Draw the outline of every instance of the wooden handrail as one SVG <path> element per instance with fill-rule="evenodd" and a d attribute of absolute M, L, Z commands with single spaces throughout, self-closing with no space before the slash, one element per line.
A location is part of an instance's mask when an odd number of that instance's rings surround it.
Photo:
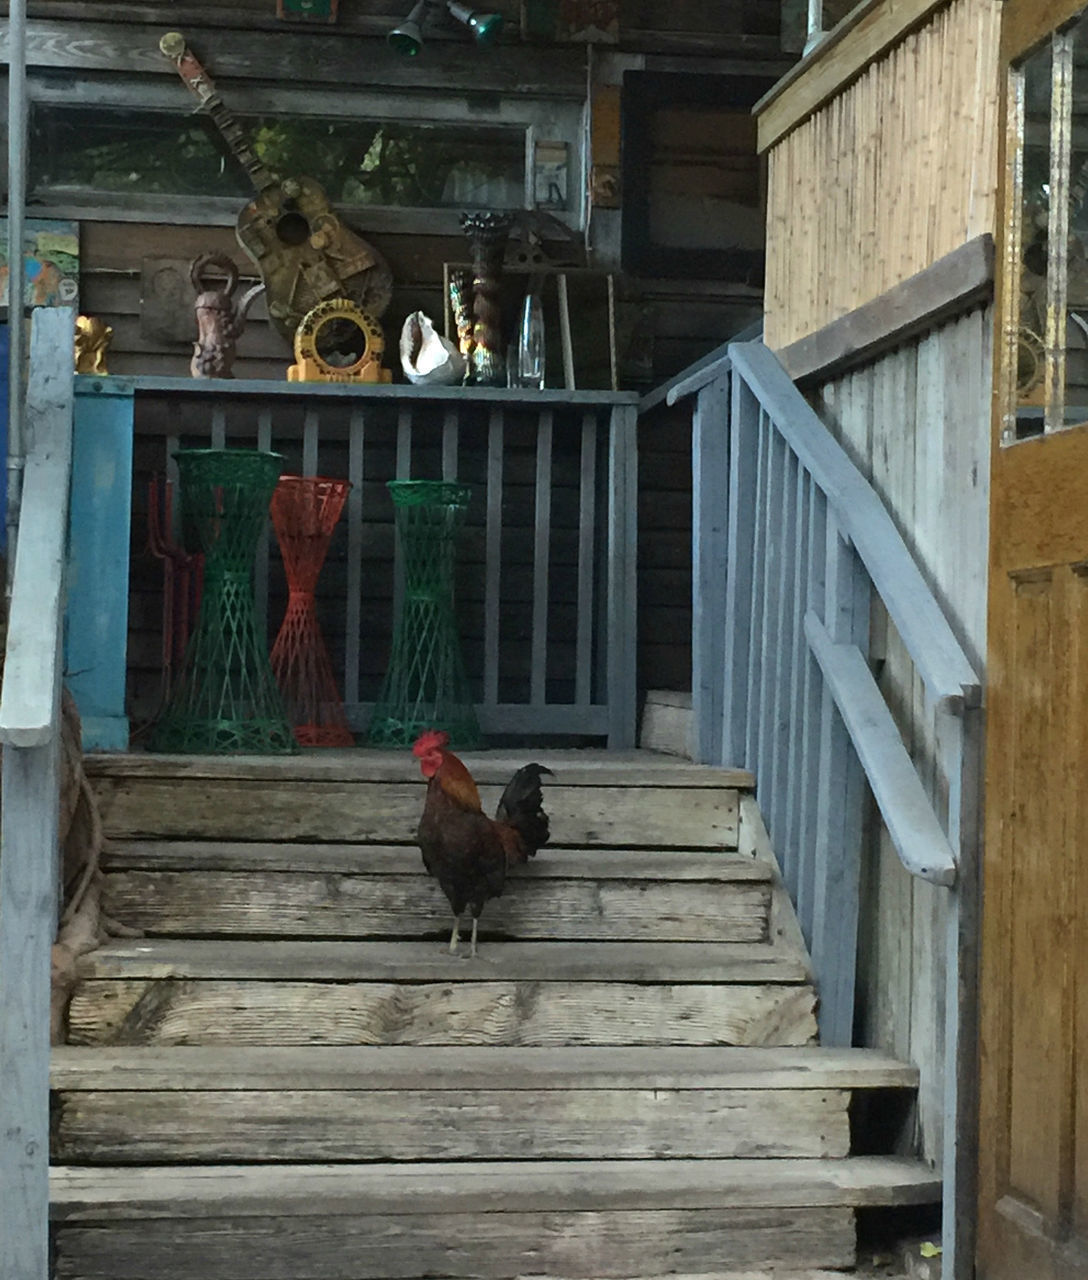
<path fill-rule="evenodd" d="M 805 618 L 806 636 L 850 736 L 902 865 L 910 874 L 934 884 L 951 887 L 957 880 L 956 858 L 903 743 L 898 729 L 863 656 L 856 646 L 834 644 L 818 617 L 810 611 Z"/>
<path fill-rule="evenodd" d="M 880 498 L 795 387 L 776 357 L 760 343 L 737 344 L 729 349 L 734 369 L 751 387 L 778 430 L 830 501 L 844 532 L 858 552 L 931 698 L 951 710 L 980 705 L 981 683 Z"/>
<path fill-rule="evenodd" d="M 17 545 L 0 714 L 3 783 L 0 815 L 0 1073 L 4 1094 L 4 1120 L 0 1127 L 0 1195 L 5 1221 L 0 1237 L 0 1276 L 44 1280 L 49 1276 L 49 1075 L 51 951 L 58 920 L 59 850 L 61 623 L 71 461 L 74 313 L 69 309 L 41 309 L 34 311 L 30 349 L 30 378 L 26 403 L 27 459 Z"/>

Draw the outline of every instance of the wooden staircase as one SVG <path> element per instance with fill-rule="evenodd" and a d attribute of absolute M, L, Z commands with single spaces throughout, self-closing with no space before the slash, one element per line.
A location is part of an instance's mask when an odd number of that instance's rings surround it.
<path fill-rule="evenodd" d="M 147 935 L 87 956 L 70 1011 L 69 1044 L 54 1053 L 53 1196 L 57 1277 L 68 1280 L 376 1280 L 547 1275 L 571 1280 L 801 1268 L 849 1269 L 855 1262 L 856 1213 L 863 1207 L 933 1203 L 940 1181 L 920 1163 L 890 1155 L 856 1154 L 858 1098 L 901 1099 L 917 1086 L 915 1070 L 872 1052 L 816 1048 L 815 998 L 804 949 L 745 776 L 638 753 L 542 752 L 467 757 L 490 806 L 515 766 L 531 756 L 556 770 L 545 791 L 554 842 L 484 911 L 477 961 L 448 955 L 449 909 L 411 842 L 424 791 L 409 754 L 357 752 L 272 760 L 118 757 L 89 762 L 109 838 L 107 910 Z"/>

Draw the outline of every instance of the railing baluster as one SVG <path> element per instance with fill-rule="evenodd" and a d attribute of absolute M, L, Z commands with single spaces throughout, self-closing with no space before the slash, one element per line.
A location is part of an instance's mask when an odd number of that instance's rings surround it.
<path fill-rule="evenodd" d="M 258 540 L 255 562 L 255 603 L 258 626 L 262 631 L 267 628 L 268 620 L 269 567 L 270 559 L 270 522 L 266 520 Z M 257 447 L 261 450 L 270 451 L 272 446 L 272 428 L 271 409 L 262 407 L 258 413 Z"/>
<path fill-rule="evenodd" d="M 774 659 L 781 637 L 777 630 L 780 612 L 782 543 L 780 535 L 785 504 L 785 487 L 787 446 L 775 429 L 769 415 L 765 415 L 767 466 L 767 481 L 764 508 L 761 620 L 759 643 L 761 655 L 759 667 L 757 723 L 758 740 L 755 761 L 757 792 L 763 799 L 765 816 L 769 819 L 773 811 L 773 785 L 778 742 L 777 724 L 775 720 L 777 665 Z"/>
<path fill-rule="evenodd" d="M 592 694 L 592 666 L 594 603 L 594 535 L 596 516 L 596 467 L 598 432 L 596 414 L 587 411 L 583 416 L 581 440 L 577 610 L 575 701 L 579 706 L 589 706 Z"/>
<path fill-rule="evenodd" d="M 730 387 L 726 374 L 699 389 L 692 419 L 692 489 L 694 502 L 692 552 L 693 619 L 692 628 L 692 678 L 695 758 L 701 762 L 728 763 L 723 761 L 723 732 L 725 661 L 726 565 L 728 557 L 729 425 Z"/>
<path fill-rule="evenodd" d="M 451 407 L 446 410 L 443 420 L 442 449 L 442 473 L 444 481 L 455 481 L 458 477 L 459 417 L 456 407 Z"/>
<path fill-rule="evenodd" d="M 365 476 L 365 412 L 361 409 L 355 409 L 350 416 L 349 433 L 348 479 L 351 485 L 346 502 L 347 524 L 347 594 L 345 614 L 345 659 L 344 692 L 345 703 L 349 710 L 358 704 L 360 696 L 360 665 L 361 631 L 363 489 Z"/>
<path fill-rule="evenodd" d="M 213 406 L 211 417 L 211 448 L 216 449 L 222 449 L 226 447 L 226 410 L 224 404 L 217 404 Z"/>
<path fill-rule="evenodd" d="M 535 529 L 533 567 L 533 600 L 531 646 L 531 679 L 530 701 L 533 706 L 542 707 L 546 700 L 546 689 L 548 646 L 549 558 L 551 536 L 551 487 L 553 432 L 553 415 L 551 409 L 540 412 L 537 433 L 535 499 L 534 507 Z"/>
<path fill-rule="evenodd" d="M 609 726 L 608 745 L 613 751 L 633 747 L 635 743 L 637 682 L 637 566 L 638 504 L 637 411 L 634 405 L 614 405 L 610 416 L 608 487 L 607 688 Z"/>
<path fill-rule="evenodd" d="M 783 441 L 783 470 L 781 490 L 781 527 L 778 539 L 779 549 L 775 591 L 776 607 L 773 619 L 775 654 L 770 691 L 769 721 L 772 740 L 769 752 L 770 764 L 768 818 L 780 860 L 784 863 L 792 861 L 794 850 L 788 838 L 787 813 L 789 798 L 790 760 L 792 753 L 793 704 L 790 697 L 793 685 L 794 650 L 794 619 L 797 603 L 795 564 L 798 556 L 797 537 L 800 469 L 796 457 Z"/>
<path fill-rule="evenodd" d="M 860 851 L 865 779 L 846 728 L 825 683 L 822 696 L 820 743 L 820 776 L 811 952 L 814 966 L 820 977 L 820 1042 L 830 1046 L 850 1045 L 852 1038 L 859 896 Z M 868 579 L 853 548 L 843 538 L 836 520 L 829 513 L 826 532 L 825 627 L 833 644 L 854 644 L 864 653 L 868 651 Z"/>
<path fill-rule="evenodd" d="M 397 422 L 395 479 L 412 479 L 413 416 L 411 405 L 404 405 L 399 409 Z M 393 533 L 393 618 L 401 617 L 404 586 L 403 577 L 404 573 L 402 552 L 399 539 L 394 528 Z"/>
<path fill-rule="evenodd" d="M 741 767 L 746 764 L 747 689 L 751 654 L 750 620 L 752 601 L 759 449 L 758 438 L 759 413 L 757 400 L 748 385 L 734 373 L 732 379 L 728 519 L 728 558 L 726 568 L 726 618 L 722 764 Z"/>
<path fill-rule="evenodd" d="M 501 407 L 495 405 L 490 412 L 488 433 L 486 556 L 485 573 L 485 615 L 484 704 L 497 706 L 499 686 L 499 649 L 500 633 L 504 466 L 504 414 Z"/>
<path fill-rule="evenodd" d="M 771 428 L 765 412 L 760 408 L 758 416 L 757 439 L 757 471 L 754 520 L 755 528 L 749 609 L 747 616 L 749 635 L 748 649 L 749 657 L 746 703 L 747 711 L 745 737 L 744 766 L 754 770 L 758 767 L 761 711 L 759 696 L 764 647 L 765 563 L 767 552 L 767 495 L 769 488 L 769 461 Z M 757 795 L 760 782 L 757 776 Z"/>
<path fill-rule="evenodd" d="M 811 949 L 812 942 L 818 814 L 820 727 L 822 704 L 822 677 L 801 628 L 801 636 L 805 646 L 802 719 L 802 755 L 799 783 L 801 794 L 797 843 L 800 859 L 796 883 L 791 886 L 805 938 Z M 808 479 L 809 512 L 805 608 L 823 612 L 825 597 L 826 557 L 827 498 L 810 475 Z"/>
<path fill-rule="evenodd" d="M 803 620 L 807 607 L 808 560 L 811 555 L 810 522 L 811 485 L 809 475 L 798 462 L 795 473 L 795 485 L 791 592 L 792 600 L 788 703 L 790 719 L 789 744 L 785 775 L 780 784 L 786 793 L 784 804 L 780 858 L 791 867 L 791 873 L 783 874 L 795 900 L 803 859 L 799 836 L 803 781 L 801 771 L 804 749 L 804 682 L 808 650 L 803 628 Z"/>
<path fill-rule="evenodd" d="M 304 476 L 318 476 L 319 436 L 319 414 L 317 409 L 311 408 L 306 410 L 304 417 L 303 434 L 303 459 L 302 463 Z"/>

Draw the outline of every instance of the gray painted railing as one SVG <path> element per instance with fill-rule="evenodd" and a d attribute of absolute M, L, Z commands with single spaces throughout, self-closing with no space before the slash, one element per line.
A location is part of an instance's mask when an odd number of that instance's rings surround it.
<path fill-rule="evenodd" d="M 911 874 L 948 889 L 949 935 L 932 943 L 946 952 L 945 1032 L 944 1253 L 947 1280 L 967 1280 L 973 1257 L 974 1168 L 975 990 L 977 975 L 980 682 L 880 499 L 794 386 L 775 356 L 760 343 L 737 343 L 722 359 L 674 385 L 669 402 L 697 395 L 693 419 L 693 697 L 697 759 L 754 769 L 763 814 L 809 946 L 820 997 L 820 1031 L 823 1044 L 848 1045 L 852 1042 L 865 789 L 870 790 L 903 865 Z M 870 608 L 874 594 L 883 603 L 923 683 L 936 725 L 937 765 L 948 797 L 934 806 L 868 663 Z"/>
<path fill-rule="evenodd" d="M 338 670 L 352 727 L 364 728 L 376 693 L 375 655 L 386 648 L 401 589 L 400 549 L 392 534 L 392 505 L 384 483 L 395 478 L 457 479 L 469 486 L 472 498 L 458 553 L 458 604 L 469 674 L 478 692 L 477 710 L 484 733 L 599 735 L 616 748 L 634 746 L 637 529 L 637 396 L 632 393 L 319 385 L 140 378 L 108 381 L 114 402 L 122 380 L 132 386 L 134 434 L 141 447 L 139 463 L 175 476 L 172 454 L 180 447 L 253 446 L 281 451 L 288 471 L 346 477 L 353 485 L 319 589 L 327 594 L 325 634 Z M 258 606 L 275 628 L 280 580 L 273 537 L 259 551 L 256 576 Z M 76 422 L 85 391 L 81 379 Z"/>
<path fill-rule="evenodd" d="M 0 1275 L 6 1280 L 45 1280 L 49 1273 L 48 1223 L 50 963 L 56 927 L 59 876 L 58 807 L 60 781 L 60 631 L 63 612 L 63 571 L 71 465 L 73 311 L 37 309 L 31 335 L 31 373 L 26 400 L 27 454 L 0 705 L 0 740 L 3 744 L 2 815 L 0 819 L 0 1133 Z"/>

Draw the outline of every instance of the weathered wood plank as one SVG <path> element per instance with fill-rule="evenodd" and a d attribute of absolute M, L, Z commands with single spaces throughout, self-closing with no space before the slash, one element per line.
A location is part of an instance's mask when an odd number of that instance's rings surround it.
<path fill-rule="evenodd" d="M 413 873 L 376 876 L 254 872 L 118 872 L 105 877 L 105 909 L 115 919 L 149 934 L 190 936 L 265 935 L 308 937 L 408 937 L 449 932 L 449 906 L 437 883 L 413 867 Z M 758 942 L 766 938 L 769 889 L 766 885 L 699 882 L 552 880 L 526 877 L 499 900 L 489 903 L 481 921 L 482 937 L 602 940 Z M 405 849 L 404 864 L 415 864 L 414 850 Z"/>
<path fill-rule="evenodd" d="M 529 1106 L 524 1092 L 506 1090 L 501 1076 L 482 1089 L 396 1091 L 279 1089 L 272 1091 L 124 1091 L 60 1093 L 53 1114 L 53 1159 L 72 1163 L 129 1164 L 212 1163 L 222 1161 L 318 1162 L 396 1160 L 735 1158 L 844 1158 L 849 1152 L 848 1094 L 840 1090 L 673 1090 L 653 1088 L 537 1090 Z"/>
<path fill-rule="evenodd" d="M 292 979 L 337 982 L 370 980 L 435 981 L 471 983 L 494 978 L 602 982 L 757 982 L 798 983 L 808 980 L 805 958 L 791 947 L 753 943 L 716 943 L 630 942 L 623 944 L 592 942 L 498 942 L 481 949 L 474 962 L 451 956 L 445 948 L 430 941 L 356 942 L 301 941 L 281 938 L 270 942 L 240 940 L 218 941 L 166 939 L 116 943 L 99 949 L 80 960 L 80 975 L 89 978 L 220 978 L 277 981 Z"/>
<path fill-rule="evenodd" d="M 291 1212 L 309 1212 L 317 1203 L 327 1217 L 358 1215 L 360 1208 L 406 1216 L 565 1209 L 596 1210 L 712 1209 L 718 1212 L 743 1208 L 930 1203 L 939 1196 L 939 1178 L 918 1161 L 890 1157 L 855 1157 L 834 1161 L 785 1160 L 767 1164 L 741 1160 L 600 1161 L 471 1163 L 457 1166 L 455 1177 L 446 1164 L 306 1165 L 288 1169 L 268 1165 L 125 1169 L 53 1168 L 51 1175 L 52 1214 L 59 1223 L 140 1221 L 172 1214 L 191 1219 L 260 1218 Z M 645 1273 L 644 1263 L 625 1274 Z"/>
<path fill-rule="evenodd" d="M 204 30 L 195 27 L 185 31 L 193 49 L 205 60 L 225 93 L 233 82 L 254 78 L 289 84 L 363 84 L 368 88 L 417 88 L 419 72 L 410 59 L 400 59 L 382 39 L 369 39 L 344 32 L 292 31 L 288 41 L 279 32 Z M 162 24 L 114 24 L 84 20 L 74 24 L 37 19 L 27 23 L 27 66 L 89 72 L 123 72 L 168 76 L 171 70 L 157 48 Z M 512 45 L 504 48 L 502 57 L 487 62 L 488 90 L 580 99 L 584 97 L 584 50 L 574 47 L 522 48 Z M 469 88 L 475 82 L 461 42 L 427 42 L 429 87 Z M 8 59 L 6 23 L 0 30 L 0 62 Z M 179 114 L 188 110 L 179 85 Z"/>
<path fill-rule="evenodd" d="M 407 782 L 419 779 L 418 764 L 408 752 L 372 749 L 320 750 L 289 757 L 235 756 L 224 757 L 110 753 L 87 756 L 87 773 L 94 777 L 150 777 L 295 781 Z M 515 770 L 531 759 L 553 769 L 557 781 L 566 787 L 616 785 L 634 787 L 716 787 L 752 789 L 755 777 L 747 770 L 700 765 L 648 750 L 615 751 L 607 750 L 536 748 L 513 753 L 500 751 L 466 752 L 460 755 L 479 783 L 505 785 Z"/>
<path fill-rule="evenodd" d="M 259 1047 L 91 1048 L 66 1045 L 53 1048 L 50 1082 L 54 1090 L 74 1091 L 199 1089 L 210 1090 L 271 1089 L 465 1090 L 491 1087 L 500 1079 L 504 1090 L 640 1088 L 761 1090 L 792 1089 L 909 1089 L 917 1086 L 917 1067 L 869 1049 L 693 1047 L 523 1048 L 457 1046 L 433 1049 L 422 1055 L 414 1047 L 388 1046 Z"/>
<path fill-rule="evenodd" d="M 240 842 L 112 840 L 101 859 L 105 870 L 311 872 L 368 876 L 417 870 L 424 875 L 420 858 L 415 846 L 382 845 Z M 628 849 L 567 849 L 547 845 L 531 862 L 510 868 L 510 880 L 563 880 L 568 879 L 730 882 L 765 881 L 772 877 L 774 865 L 766 861 L 759 850 L 711 852 L 682 850 L 652 851 Z"/>
<path fill-rule="evenodd" d="M 876 298 L 777 352 L 780 360 L 794 381 L 832 376 L 885 353 L 909 339 L 970 308 L 992 295 L 994 272 L 994 241 L 988 234 L 973 239 Z"/>
<path fill-rule="evenodd" d="M 945 0 L 905 0 L 900 5 L 888 6 L 876 0 L 863 4 L 807 57 L 800 62 L 759 101 L 754 109 L 758 116 L 758 148 L 761 153 L 773 145 L 863 72 L 866 67 L 928 17 Z"/>
<path fill-rule="evenodd" d="M 815 1038 L 814 993 L 809 986 L 644 985 L 625 983 L 506 981 L 408 984 L 393 982 L 318 983 L 308 981 L 84 981 L 73 998 L 69 1012 L 69 1039 L 72 1044 L 267 1044 L 491 1044 L 552 1045 L 575 1044 L 716 1044 L 803 1045 Z"/>
<path fill-rule="evenodd" d="M 832 1266 L 850 1266 L 854 1259 L 854 1218 L 850 1209 L 765 1209 L 691 1210 L 493 1213 L 466 1215 L 259 1218 L 115 1225 L 107 1231 L 71 1226 L 58 1232 L 56 1276 L 64 1280 L 145 1280 L 149 1255 L 155 1257 L 158 1280 L 204 1280 L 208 1275 L 226 1273 L 236 1280 L 290 1280 L 315 1273 L 331 1280 L 355 1280 L 433 1275 L 491 1280 L 531 1272 L 576 1277 L 624 1277 L 640 1269 L 709 1272 L 726 1256 L 739 1265 L 799 1265 L 813 1261 Z"/>
<path fill-rule="evenodd" d="M 273 787 L 257 782 L 211 779 L 187 788 L 161 778 L 99 778 L 96 788 L 107 836 L 157 836 L 185 838 L 375 841 L 413 843 L 425 797 L 422 783 L 305 783 L 284 781 Z M 736 847 L 737 792 L 704 788 L 628 789 L 621 787 L 575 788 L 546 784 L 544 802 L 551 819 L 552 841 L 559 845 L 601 844 L 628 847 L 635 832 L 646 847 L 719 848 Z M 502 790 L 496 786 L 483 786 L 480 791 L 485 807 L 493 812 Z"/>

